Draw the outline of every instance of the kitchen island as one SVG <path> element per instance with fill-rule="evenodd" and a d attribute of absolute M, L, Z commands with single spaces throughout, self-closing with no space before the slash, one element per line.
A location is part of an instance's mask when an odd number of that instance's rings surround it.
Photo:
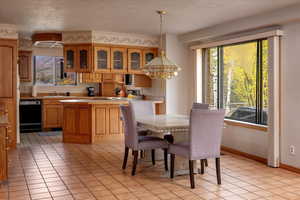
<path fill-rule="evenodd" d="M 123 134 L 123 127 L 122 122 L 120 116 L 120 110 L 119 108 L 120 104 L 128 104 L 128 100 L 120 98 L 101 98 L 92 100 L 86 99 L 79 99 L 61 100 L 63 107 L 63 142 L 68 143 L 74 143 L 87 144 L 96 143 L 101 140 L 102 136 L 113 135 L 118 135 Z"/>

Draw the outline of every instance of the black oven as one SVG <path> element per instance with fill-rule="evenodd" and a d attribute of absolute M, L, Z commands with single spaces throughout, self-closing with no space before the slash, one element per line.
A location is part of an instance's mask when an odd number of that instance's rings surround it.
<path fill-rule="evenodd" d="M 20 110 L 19 108 L 20 116 L 20 132 L 32 132 L 41 131 L 42 129 L 42 105 L 40 100 L 21 100 L 20 103 Z"/>

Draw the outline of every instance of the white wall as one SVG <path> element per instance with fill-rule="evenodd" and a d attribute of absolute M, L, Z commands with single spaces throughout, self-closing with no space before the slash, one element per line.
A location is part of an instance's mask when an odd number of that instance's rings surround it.
<path fill-rule="evenodd" d="M 182 68 L 182 69 L 177 76 L 171 79 L 166 81 L 166 110 L 168 114 L 188 114 L 194 99 L 194 86 L 195 88 L 194 79 L 194 68 L 191 64 L 191 53 L 189 47 L 179 41 L 177 35 L 167 34 L 166 37 L 166 56 L 175 63 Z"/>
<path fill-rule="evenodd" d="M 281 145 L 281 161 L 282 163 L 294 166 L 300 168 L 300 125 L 299 121 L 300 107 L 300 88 L 299 90 L 300 82 L 300 77 L 299 79 L 300 71 L 299 63 L 300 43 L 300 21 L 295 23 L 291 23 L 283 26 L 284 34 L 282 38 L 282 77 L 283 81 L 282 90 L 282 122 Z M 294 156 L 289 153 L 289 149 L 290 145 L 294 145 L 296 149 L 296 155 Z"/>

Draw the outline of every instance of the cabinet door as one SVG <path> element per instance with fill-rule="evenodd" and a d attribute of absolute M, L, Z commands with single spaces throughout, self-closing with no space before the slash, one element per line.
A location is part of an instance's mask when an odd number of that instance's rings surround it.
<path fill-rule="evenodd" d="M 32 81 L 32 69 L 31 71 L 32 67 L 32 52 L 30 51 L 19 51 L 19 73 L 20 81 L 23 82 L 28 82 Z"/>
<path fill-rule="evenodd" d="M 107 109 L 107 117 L 108 135 L 112 135 L 119 134 L 122 132 L 122 127 L 120 117 L 120 111 L 119 106 L 108 106 Z"/>
<path fill-rule="evenodd" d="M 78 59 L 78 67 L 76 71 L 79 72 L 91 72 L 91 63 L 92 65 L 91 58 L 91 46 L 89 45 L 82 45 L 84 46 L 79 46 L 77 47 Z"/>
<path fill-rule="evenodd" d="M 1 127 L 0 125 L 0 181 L 4 181 L 7 180 L 7 161 L 7 128 L 5 127 Z"/>
<path fill-rule="evenodd" d="M 138 73 L 136 74 L 142 73 L 141 69 L 142 63 L 142 50 L 138 49 L 128 49 L 128 69 L 129 73 Z"/>
<path fill-rule="evenodd" d="M 146 49 L 144 50 L 143 51 L 143 66 L 144 66 L 155 58 L 156 55 L 157 57 L 157 50 L 155 49 Z"/>
<path fill-rule="evenodd" d="M 13 70 L 14 66 L 14 51 L 13 47 L 7 46 L 1 46 L 1 43 L 0 46 L 0 97 L 5 97 L 10 98 L 14 96 L 13 94 L 14 85 L 13 83 L 14 79 L 14 75 Z"/>
<path fill-rule="evenodd" d="M 65 46 L 64 49 L 64 71 L 67 72 L 76 72 L 77 58 L 76 60 L 77 56 L 77 53 L 76 46 Z"/>
<path fill-rule="evenodd" d="M 64 106 L 63 110 L 64 118 L 65 119 L 63 123 L 63 142 L 69 142 L 70 139 L 70 137 L 71 139 L 75 132 L 76 134 L 77 126 L 77 107 L 71 106 Z M 72 143 L 72 140 L 71 141 Z"/>
<path fill-rule="evenodd" d="M 77 131 L 78 131 L 80 135 L 86 135 L 90 137 L 91 134 L 90 123 L 82 123 L 86 121 L 90 122 L 91 121 L 90 116 L 91 116 L 90 113 L 89 106 L 79 106 L 78 108 L 77 115 L 78 119 L 77 120 L 77 124 L 78 126 Z"/>
<path fill-rule="evenodd" d="M 107 111 L 106 106 L 98 106 L 98 104 L 95 108 L 95 140 L 97 141 L 99 137 L 106 135 L 107 129 L 106 121 Z"/>
<path fill-rule="evenodd" d="M 11 148 L 15 148 L 16 146 L 16 101 L 13 99 L 0 99 L 0 104 L 4 105 L 5 109 L 5 113 L 6 111 L 8 113 L 8 117 L 9 125 L 7 131 L 7 132 L 9 139 L 7 142 L 7 145 Z"/>
<path fill-rule="evenodd" d="M 110 72 L 111 66 L 110 61 L 110 48 L 108 47 L 100 47 L 96 46 L 95 48 L 94 46 L 94 71 L 97 72 Z"/>
<path fill-rule="evenodd" d="M 58 128 L 62 127 L 62 109 L 63 109 L 61 104 L 44 104 L 43 109 L 43 128 Z"/>
<path fill-rule="evenodd" d="M 111 71 L 114 72 L 118 72 L 123 73 L 127 72 L 127 57 L 126 48 L 111 48 L 111 60 L 112 66 Z"/>

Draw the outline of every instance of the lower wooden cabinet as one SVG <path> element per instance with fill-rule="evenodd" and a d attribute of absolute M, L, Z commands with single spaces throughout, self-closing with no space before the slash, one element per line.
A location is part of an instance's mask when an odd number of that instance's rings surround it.
<path fill-rule="evenodd" d="M 7 180 L 8 162 L 7 156 L 8 144 L 8 136 L 7 127 L 5 126 L 1 126 L 0 124 L 0 183 L 1 181 L 5 181 Z"/>
<path fill-rule="evenodd" d="M 63 116 L 63 107 L 61 103 L 57 100 L 43 100 L 43 112 L 42 116 L 43 120 L 43 127 L 44 129 L 51 128 L 62 128 Z"/>
<path fill-rule="evenodd" d="M 7 142 L 9 148 L 16 148 L 16 111 L 16 104 L 15 99 L 11 98 L 4 98 L 0 99 L 0 104 L 3 104 L 7 113 L 8 113 L 8 119 L 9 125 L 7 128 L 7 132 L 9 139 Z"/>
<path fill-rule="evenodd" d="M 123 132 L 123 125 L 121 120 L 120 119 L 120 110 L 119 105 L 94 105 L 93 114 L 95 120 L 94 121 L 94 127 L 95 127 L 93 136 L 93 141 L 97 142 L 97 141 L 101 140 L 101 137 L 107 135 L 113 135 L 122 134 Z"/>
<path fill-rule="evenodd" d="M 120 110 L 118 104 L 104 104 L 99 105 L 95 104 L 91 105 L 79 104 L 64 104 L 63 109 L 64 109 L 63 134 L 63 142 L 68 143 L 82 143 L 87 144 L 92 143 L 96 143 L 101 140 L 103 136 L 110 135 L 117 135 L 123 133 L 123 127 L 122 123 L 120 119 Z"/>

